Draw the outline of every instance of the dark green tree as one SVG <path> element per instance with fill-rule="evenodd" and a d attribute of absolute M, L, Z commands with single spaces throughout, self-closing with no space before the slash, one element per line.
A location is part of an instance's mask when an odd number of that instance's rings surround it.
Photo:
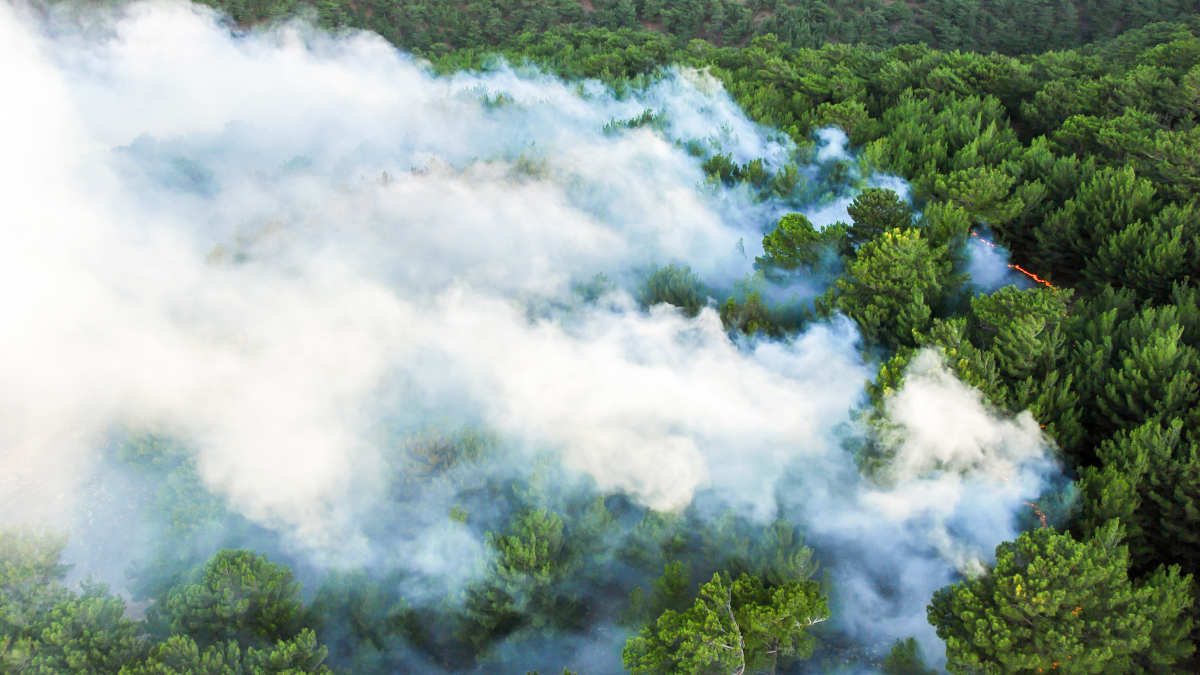
<path fill-rule="evenodd" d="M 1140 221 L 1149 221 L 1159 209 L 1155 186 L 1145 178 L 1138 177 L 1131 167 L 1120 169 L 1108 168 L 1098 172 L 1089 182 L 1081 186 L 1076 197 L 1066 202 L 1063 207 L 1046 218 L 1036 229 L 1038 261 L 1047 268 L 1063 272 L 1082 271 L 1089 259 L 1096 255 L 1107 239 Z"/>
<path fill-rule="evenodd" d="M 875 239 L 885 232 L 896 229 L 908 229 L 912 224 L 913 213 L 910 206 L 906 203 L 892 190 L 883 188 L 867 188 L 857 196 L 847 209 L 853 222 L 848 229 L 848 235 L 851 242 L 859 246 Z"/>
<path fill-rule="evenodd" d="M 400 666 L 394 655 L 402 649 L 412 633 L 415 617 L 405 601 L 392 590 L 394 583 L 386 584 L 371 578 L 363 571 L 332 573 L 320 587 L 306 611 L 306 623 L 313 626 L 322 641 L 330 649 L 334 662 L 347 664 L 356 673 L 384 673 L 396 671 Z"/>
<path fill-rule="evenodd" d="M 927 667 L 925 662 L 923 653 L 919 644 L 915 638 L 910 637 L 903 641 L 897 640 L 883 662 L 881 668 L 882 675 L 936 675 L 938 671 Z"/>
<path fill-rule="evenodd" d="M 1118 518 L 1125 527 L 1136 570 L 1144 573 L 1163 565 L 1179 565 L 1186 574 L 1196 574 L 1200 567 L 1200 446 L 1184 437 L 1184 421 L 1177 418 L 1166 424 L 1154 419 L 1133 430 L 1120 432 L 1112 439 L 1104 442 L 1097 453 L 1102 466 L 1085 469 L 1083 484 L 1087 498 L 1082 526 L 1088 533 L 1112 518 Z"/>
<path fill-rule="evenodd" d="M 564 584 L 583 562 L 573 551 L 561 516 L 549 508 L 528 510 L 513 520 L 507 532 L 500 534 L 487 532 L 486 542 L 494 557 L 488 565 L 484 577 L 467 588 L 460 636 L 480 650 L 485 650 L 494 642 L 519 631 L 545 632 L 578 626 L 586 609 L 575 594 Z"/>

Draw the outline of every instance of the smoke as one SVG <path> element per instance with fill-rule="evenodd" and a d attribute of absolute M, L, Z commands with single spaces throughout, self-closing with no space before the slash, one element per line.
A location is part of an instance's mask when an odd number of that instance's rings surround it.
<path fill-rule="evenodd" d="M 235 36 L 209 10 L 177 3 L 149 3 L 89 10 L 60 7 L 44 16 L 25 6 L 0 5 L 0 88 L 12 102 L 2 112 L 0 296 L 7 327 L 0 335 L 0 430 L 1 519 L 71 523 L 93 490 L 85 490 L 114 425 L 155 430 L 188 440 L 204 484 L 239 514 L 322 562 L 347 563 L 386 553 L 417 575 L 413 592 L 444 593 L 474 574 L 483 544 L 446 519 L 451 496 L 431 485 L 419 499 L 428 506 L 399 541 L 375 541 L 370 520 L 386 489 L 378 479 L 387 454 L 378 432 L 385 421 L 411 432 L 433 421 L 492 429 L 510 451 L 504 471 L 528 470 L 546 455 L 603 490 L 659 510 L 681 509 L 705 491 L 765 522 L 781 510 L 798 518 L 835 577 L 841 626 L 868 641 L 920 634 L 929 653 L 940 652 L 923 614 L 931 590 L 978 570 L 996 544 L 1015 535 L 1014 515 L 1053 470 L 1033 418 L 1000 419 L 927 353 L 915 360 L 906 385 L 888 405 L 897 453 L 890 482 L 883 486 L 863 480 L 842 442 L 874 368 L 859 355 L 857 330 L 845 317 L 818 324 L 788 341 L 732 342 L 712 307 L 691 319 L 663 305 L 644 312 L 634 299 L 638 282 L 654 265 L 687 264 L 714 288 L 727 288 L 750 273 L 762 235 L 787 204 L 710 184 L 687 145 L 780 169 L 799 152 L 789 140 L 753 125 L 710 75 L 676 69 L 622 99 L 593 82 L 573 83 L 508 68 L 439 78 L 377 37 L 360 33 L 334 37 L 299 23 Z M 844 133 L 826 131 L 808 175 L 818 181 L 830 162 L 849 162 Z M 845 219 L 846 194 L 810 209 L 817 226 Z M 660 126 L 614 130 L 612 122 L 636 118 L 649 108 Z M 908 193 L 898 178 L 871 175 L 864 180 Z M 595 281 L 595 298 L 577 291 Z"/>
<path fill-rule="evenodd" d="M 968 265 L 966 271 L 970 276 L 972 285 L 980 292 L 989 293 L 1006 286 L 1016 286 L 1023 289 L 1034 287 L 1036 283 L 1028 276 L 1017 271 L 1010 262 L 1009 251 L 1004 247 L 994 243 L 990 230 L 981 227 L 976 235 L 969 238 L 967 244 Z"/>
<path fill-rule="evenodd" d="M 863 174 L 863 169 L 848 149 L 849 139 L 845 132 L 833 127 L 816 131 L 815 161 L 806 172 L 809 179 L 814 181 L 836 177 L 850 184 L 858 184 L 864 187 L 877 187 L 893 190 L 902 200 L 911 201 L 908 183 L 897 177 L 880 173 Z M 848 208 L 858 194 L 858 190 L 835 190 L 827 193 L 818 203 L 807 205 L 802 211 L 814 226 L 821 229 L 838 222 L 851 223 Z"/>

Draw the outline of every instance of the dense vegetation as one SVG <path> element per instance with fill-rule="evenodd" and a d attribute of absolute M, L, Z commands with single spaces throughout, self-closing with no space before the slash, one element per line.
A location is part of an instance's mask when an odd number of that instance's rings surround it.
<path fill-rule="evenodd" d="M 810 319 L 842 312 L 855 320 L 881 368 L 862 418 L 869 437 L 856 452 L 863 473 L 887 481 L 886 404 L 920 349 L 937 348 L 959 377 L 1007 415 L 1029 410 L 1056 445 L 1076 481 L 1080 497 L 1041 504 L 1042 524 L 998 548 L 990 574 L 945 588 L 931 599 L 929 619 L 945 642 L 951 673 L 1173 673 L 1193 670 L 1195 575 L 1200 569 L 1200 85 L 1200 23 L 1157 23 L 1198 9 L 1189 2 L 757 2 L 595 2 L 588 12 L 574 2 L 423 3 L 315 3 L 324 22 L 368 28 L 431 57 L 438 70 L 489 67 L 492 48 L 570 77 L 600 77 L 619 89 L 638 86 L 667 63 L 710 69 L 753 119 L 785 131 L 803 147 L 818 127 L 844 128 L 866 168 L 900 175 L 912 184 L 912 205 L 883 189 L 862 190 L 850 211 L 852 222 L 818 230 L 801 214 L 786 215 L 764 239 L 757 277 L 717 304 L 729 331 L 785 338 Z M 385 566 L 327 577 L 304 601 L 290 568 L 249 551 L 283 548 L 202 488 L 186 446 L 134 432 L 119 445 L 119 458 L 150 485 L 149 509 L 163 524 L 157 557 L 132 567 L 135 601 L 153 601 L 143 621 L 134 621 L 103 585 L 63 586 L 62 539 L 49 533 L 14 529 L 0 534 L 0 659 L 4 672 L 173 673 L 395 672 L 496 667 L 514 647 L 555 660 L 550 638 L 609 623 L 638 633 L 624 646 L 623 665 L 633 673 L 768 672 L 802 666 L 803 659 L 854 659 L 893 675 L 928 672 L 913 641 L 900 642 L 884 660 L 816 639 L 828 611 L 826 589 L 797 528 L 783 519 L 766 528 L 730 514 L 712 519 L 698 507 L 664 516 L 583 484 L 564 491 L 543 474 L 483 478 L 465 469 L 504 452 L 486 432 L 431 430 L 397 440 L 390 485 L 401 496 L 417 481 L 446 481 L 459 497 L 451 518 L 486 541 L 490 561 L 454 604 L 410 606 L 399 592 L 403 579 Z M 975 295 L 964 272 L 966 242 L 986 225 L 1016 263 L 1047 283 Z M 666 302 L 696 315 L 715 292 L 686 268 L 670 266 L 646 280 L 643 304 Z M 716 155 L 704 163 L 714 182 L 745 183 L 766 195 L 789 179 Z M 772 305 L 758 289 L 798 278 L 827 278 L 827 291 L 808 306 Z M 221 4 L 241 23 L 287 14 L 294 4 Z M 401 499 L 381 524 L 381 538 L 404 529 Z"/>
<path fill-rule="evenodd" d="M 916 0 L 909 2 L 886 0 L 581 0 L 474 0 L 470 2 L 391 0 L 211 0 L 207 3 L 227 11 L 235 21 L 244 24 L 314 10 L 326 26 L 364 28 L 378 33 L 402 48 L 433 56 L 460 48 L 511 48 L 525 44 L 550 29 L 564 36 L 588 28 L 656 32 L 679 44 L 698 38 L 720 46 L 744 46 L 749 40 L 771 34 L 792 47 L 816 47 L 828 43 L 866 44 L 879 47 L 924 43 L 939 49 L 1018 54 L 1072 48 L 1109 39 L 1152 23 L 1181 19 L 1200 10 L 1197 0 Z"/>

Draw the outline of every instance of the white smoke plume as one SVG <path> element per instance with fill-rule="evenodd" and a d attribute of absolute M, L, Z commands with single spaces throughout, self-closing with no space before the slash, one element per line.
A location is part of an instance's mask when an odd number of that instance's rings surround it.
<path fill-rule="evenodd" d="M 0 4 L 0 88 L 11 102 L 0 111 L 1 306 L 7 327 L 0 334 L 0 520 L 70 522 L 104 436 L 114 423 L 164 429 L 194 444 L 205 484 L 256 524 L 284 532 L 304 550 L 354 552 L 370 548 L 357 526 L 379 457 L 371 432 L 381 405 L 408 419 L 478 420 L 528 452 L 556 452 L 564 466 L 656 509 L 677 509 L 708 488 L 766 520 L 780 503 L 803 514 L 813 544 L 831 552 L 844 625 L 864 636 L 884 640 L 918 633 L 937 654 L 923 611 L 931 591 L 983 561 L 997 543 L 1015 535 L 1013 514 L 1040 491 L 1049 466 L 1037 425 L 996 418 L 974 393 L 924 355 L 889 409 L 903 436 L 896 481 L 885 489 L 862 481 L 839 440 L 873 370 L 859 355 L 856 330 L 846 318 L 815 326 L 790 341 L 735 345 L 710 307 L 691 320 L 663 306 L 644 313 L 631 297 L 640 274 L 655 264 L 684 263 L 717 288 L 745 277 L 779 206 L 707 184 L 698 160 L 674 141 L 700 141 L 743 162 L 763 156 L 773 168 L 789 161 L 791 143 L 750 123 L 715 80 L 701 73 L 675 72 L 625 99 L 598 85 L 509 70 L 439 78 L 374 35 L 330 36 L 300 24 L 235 37 L 208 9 L 160 2 L 43 14 L 23 5 Z M 431 528 L 411 565 L 434 573 L 458 550 Z M 661 115 L 664 128 L 604 132 L 607 122 L 638 117 L 647 108 Z M 601 272 L 613 283 L 597 302 L 582 302 L 573 289 Z M 846 142 L 830 135 L 820 152 L 839 159 Z M 841 202 L 825 207 L 833 219 L 846 219 Z M 903 192 L 896 178 L 873 179 Z"/>

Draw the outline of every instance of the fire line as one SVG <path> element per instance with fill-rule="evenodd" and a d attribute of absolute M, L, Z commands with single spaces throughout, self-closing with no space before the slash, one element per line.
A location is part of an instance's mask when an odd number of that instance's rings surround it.
<path fill-rule="evenodd" d="M 1044 285 L 1052 289 L 1057 290 L 1057 288 L 1049 282 L 1040 278 L 1035 274 L 1024 269 L 1018 265 L 1014 264 L 1007 264 L 1007 267 L 1014 269 L 1030 278 L 1036 282 Z M 991 247 L 996 248 L 995 244 L 979 236 L 978 233 L 972 232 L 970 236 L 977 238 L 983 243 Z"/>

